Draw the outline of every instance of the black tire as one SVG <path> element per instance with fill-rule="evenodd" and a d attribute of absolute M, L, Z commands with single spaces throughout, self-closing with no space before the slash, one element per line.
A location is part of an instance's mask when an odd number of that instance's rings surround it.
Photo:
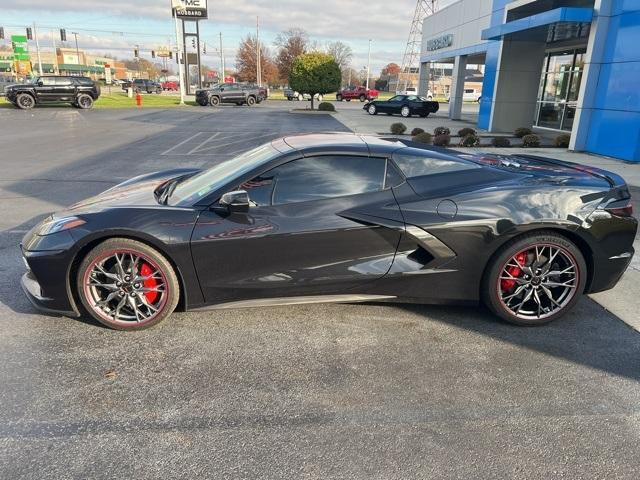
<path fill-rule="evenodd" d="M 429 116 L 429 112 L 425 112 L 427 113 L 423 113 L 419 116 L 422 118 L 427 118 Z"/>
<path fill-rule="evenodd" d="M 346 101 L 349 102 L 352 100 L 349 98 L 347 98 Z"/>
<path fill-rule="evenodd" d="M 256 98 L 253 96 L 248 96 L 246 100 L 246 104 L 251 107 L 252 105 L 253 107 L 256 103 Z"/>
<path fill-rule="evenodd" d="M 377 115 L 377 109 L 375 105 L 370 105 L 367 110 L 367 112 L 371 115 Z"/>
<path fill-rule="evenodd" d="M 344 99 L 343 98 L 341 94 L 337 94 L 336 97 L 336 101 L 340 102 Z"/>
<path fill-rule="evenodd" d="M 90 95 L 86 94 L 79 94 L 76 98 L 75 102 L 79 109 L 91 109 L 93 106 L 94 101 L 92 97 Z"/>
<path fill-rule="evenodd" d="M 212 96 L 211 98 L 210 96 L 209 103 L 210 105 L 215 107 L 220 105 L 220 97 L 216 96 Z"/>
<path fill-rule="evenodd" d="M 405 118 L 411 117 L 411 111 L 410 107 L 406 106 L 401 107 L 400 115 Z"/>
<path fill-rule="evenodd" d="M 554 232 L 546 231 L 540 231 L 520 236 L 510 241 L 498 250 L 489 261 L 482 281 L 481 296 L 484 303 L 495 315 L 512 324 L 523 326 L 533 326 L 542 325 L 553 321 L 566 314 L 576 303 L 584 291 L 588 274 L 586 262 L 579 248 L 567 238 Z M 564 298 L 555 298 L 556 305 L 551 304 L 545 290 L 554 294 L 553 288 L 557 289 L 562 287 L 543 287 L 550 280 L 546 277 L 537 275 L 529 277 L 528 283 L 526 272 L 522 271 L 518 280 L 529 285 L 533 285 L 534 295 L 546 302 L 556 310 L 545 311 L 543 316 L 537 311 L 538 318 L 522 318 L 528 316 L 513 311 L 516 305 L 510 308 L 504 300 L 513 294 L 513 290 L 505 291 L 504 281 L 511 282 L 511 272 L 508 277 L 503 277 L 508 262 L 512 262 L 515 257 L 530 249 L 543 246 L 548 249 L 552 248 L 558 250 L 555 261 L 560 262 L 565 259 L 574 265 L 575 279 L 567 281 L 572 283 L 572 288 L 566 287 L 562 290 L 568 292 Z M 524 299 L 528 294 L 525 286 L 514 282 L 512 287 L 515 291 L 522 286 L 523 290 L 520 297 L 516 297 L 516 302 Z M 540 301 L 531 296 L 529 302 Z M 554 280 L 560 276 L 556 276 L 551 279 L 557 283 L 561 280 Z M 544 249 L 540 257 L 544 258 Z M 542 263 L 542 271 L 546 267 Z M 526 253 L 524 258 L 528 258 Z"/>
<path fill-rule="evenodd" d="M 360 95 L 359 98 L 360 102 L 365 102 L 367 99 L 365 95 Z"/>
<path fill-rule="evenodd" d="M 17 95 L 15 105 L 20 109 L 24 110 L 28 110 L 34 108 L 36 104 L 35 98 L 31 94 L 25 93 L 21 93 Z"/>
<path fill-rule="evenodd" d="M 79 265 L 76 281 L 76 290 L 86 313 L 99 322 L 108 327 L 118 330 L 139 330 L 148 328 L 159 323 L 168 317 L 176 309 L 180 296 L 180 287 L 175 271 L 167 259 L 153 248 L 143 243 L 131 239 L 119 238 L 111 238 L 99 244 L 88 253 Z M 162 274 L 162 280 L 165 284 L 165 289 L 162 293 L 158 311 L 145 321 L 123 320 L 114 319 L 99 307 L 93 304 L 94 299 L 90 298 L 96 289 L 91 287 L 88 280 L 93 277 L 91 273 L 96 262 L 116 252 L 132 252 L 140 257 L 142 262 L 148 262 Z M 128 294 L 124 293 L 125 301 Z M 130 308 L 127 303 L 125 308 Z"/>

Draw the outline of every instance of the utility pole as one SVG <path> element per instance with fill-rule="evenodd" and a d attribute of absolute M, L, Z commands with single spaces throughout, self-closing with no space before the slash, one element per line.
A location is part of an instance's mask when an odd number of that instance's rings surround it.
<path fill-rule="evenodd" d="M 34 37 L 36 44 L 37 60 L 38 58 L 39 74 L 41 76 L 43 76 L 42 64 L 41 59 L 39 44 L 35 21 L 33 24 L 33 29 Z"/>
<path fill-rule="evenodd" d="M 80 58 L 78 44 L 78 38 L 77 40 L 78 33 L 76 32 L 72 32 L 75 38 L 76 52 L 78 65 L 80 65 Z"/>
<path fill-rule="evenodd" d="M 372 40 L 370 39 L 369 38 L 368 50 L 368 54 L 367 73 L 366 84 L 366 88 L 369 89 L 370 68 L 371 52 L 371 44 Z"/>
<path fill-rule="evenodd" d="M 261 86 L 261 56 L 260 51 L 259 28 L 259 17 L 255 17 L 257 18 L 256 23 L 256 60 L 257 66 L 256 64 L 257 82 L 258 86 Z"/>
<path fill-rule="evenodd" d="M 223 46 L 223 38 L 222 33 L 221 31 L 219 35 L 220 41 L 220 50 L 221 70 L 221 76 L 220 83 L 224 83 L 225 75 L 225 62 Z"/>
<path fill-rule="evenodd" d="M 57 54 L 57 48 L 55 38 L 55 30 L 51 30 L 51 34 L 53 50 L 54 60 L 54 73 L 59 76 L 59 66 Z"/>

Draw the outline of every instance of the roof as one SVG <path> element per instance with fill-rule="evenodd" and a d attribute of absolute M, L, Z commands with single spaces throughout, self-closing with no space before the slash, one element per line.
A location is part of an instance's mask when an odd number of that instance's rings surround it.
<path fill-rule="evenodd" d="M 349 152 L 358 153 L 391 153 L 400 148 L 404 148 L 407 146 L 395 138 L 382 138 L 370 135 L 361 135 L 353 133 L 339 132 L 328 132 L 326 133 L 313 133 L 288 136 L 283 139 L 288 146 L 305 154 L 320 153 L 328 154 L 333 151 L 344 154 Z"/>

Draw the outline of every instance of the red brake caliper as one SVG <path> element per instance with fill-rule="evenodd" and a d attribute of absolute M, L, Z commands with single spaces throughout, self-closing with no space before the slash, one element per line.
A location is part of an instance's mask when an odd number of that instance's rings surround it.
<path fill-rule="evenodd" d="M 150 265 L 145 262 L 143 262 L 140 268 L 140 275 L 144 277 L 153 274 L 154 271 Z M 149 303 L 153 304 L 157 298 L 159 292 L 153 291 L 148 291 L 144 293 L 144 295 Z M 152 289 L 156 287 L 157 283 L 156 279 L 152 278 L 147 278 L 143 283 L 144 287 Z"/>
<path fill-rule="evenodd" d="M 508 291 L 512 289 L 515 285 L 517 281 L 510 279 L 501 279 L 501 287 L 502 291 Z M 507 271 L 510 275 L 514 277 L 519 277 L 522 273 L 522 269 L 516 266 L 512 266 L 507 269 Z M 515 257 L 517 262 L 521 267 L 525 265 L 526 257 L 525 252 L 520 252 Z"/>

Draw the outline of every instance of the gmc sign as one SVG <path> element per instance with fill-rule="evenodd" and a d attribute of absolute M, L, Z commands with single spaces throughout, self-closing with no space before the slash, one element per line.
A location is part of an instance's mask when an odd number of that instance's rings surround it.
<path fill-rule="evenodd" d="M 207 4 L 207 0 L 172 0 L 172 8 L 176 17 L 182 19 L 191 19 L 195 20 L 208 18 Z"/>

